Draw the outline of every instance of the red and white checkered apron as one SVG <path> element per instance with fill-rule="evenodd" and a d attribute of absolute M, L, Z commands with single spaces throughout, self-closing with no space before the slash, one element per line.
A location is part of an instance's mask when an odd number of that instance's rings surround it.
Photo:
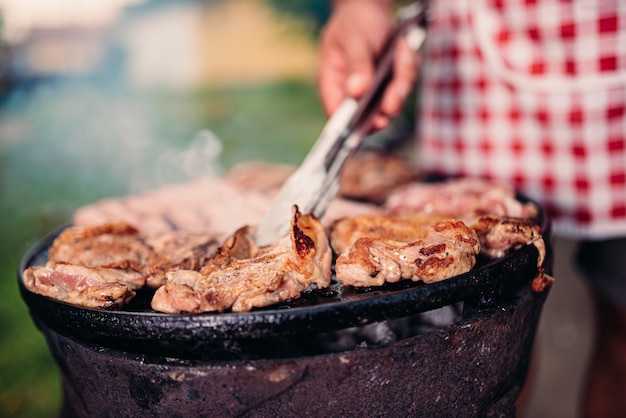
<path fill-rule="evenodd" d="M 626 235 L 626 2 L 614 0 L 432 0 L 434 19 L 429 28 L 423 72 L 420 123 L 420 164 L 426 171 L 440 174 L 484 177 L 509 183 L 528 196 L 544 204 L 554 222 L 555 231 L 566 235 L 593 238 Z"/>

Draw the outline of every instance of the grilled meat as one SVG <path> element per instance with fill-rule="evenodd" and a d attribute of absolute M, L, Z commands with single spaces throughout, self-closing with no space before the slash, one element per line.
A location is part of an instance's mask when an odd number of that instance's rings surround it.
<path fill-rule="evenodd" d="M 148 274 L 146 278 L 146 285 L 152 288 L 156 288 L 164 284 L 166 279 L 165 273 L 174 270 L 198 270 L 208 262 L 215 254 L 218 248 L 218 241 L 211 236 L 206 234 L 196 234 L 179 231 L 175 231 L 145 238 L 145 242 L 161 257 L 160 263 L 151 266 L 147 266 L 146 271 Z"/>
<path fill-rule="evenodd" d="M 214 258 L 198 272 L 192 271 L 175 271 L 167 273 L 167 283 L 156 291 L 151 305 L 154 310 L 169 313 L 194 313 L 231 310 L 235 312 L 249 311 L 255 307 L 263 307 L 298 297 L 314 283 L 319 289 L 329 285 L 331 277 L 332 252 L 328 244 L 328 238 L 321 223 L 312 215 L 302 214 L 295 208 L 290 235 L 267 247 L 259 248 L 253 242 L 251 228 L 245 227 L 240 229 L 224 243 Z"/>
<path fill-rule="evenodd" d="M 170 233 L 152 237 L 144 237 L 133 227 L 122 222 L 118 222 L 89 228 L 69 228 L 59 235 L 50 248 L 48 261 L 45 266 L 30 267 L 24 273 L 24 284 L 30 291 L 83 306 L 108 308 L 118 307 L 132 299 L 136 290 L 144 286 L 159 287 L 165 280 L 165 272 L 179 269 L 198 269 L 215 254 L 218 242 L 206 235 L 179 233 Z"/>
<path fill-rule="evenodd" d="M 364 170 L 346 170 L 342 179 L 342 194 L 369 202 L 338 198 L 333 201 L 321 222 L 313 217 L 294 212 L 291 236 L 265 248 L 258 248 L 251 239 L 251 228 L 240 225 L 255 225 L 269 206 L 279 186 L 293 169 L 287 166 L 249 164 L 237 167 L 221 178 L 202 178 L 186 184 L 176 184 L 139 195 L 118 199 L 107 199 L 79 210 L 73 220 L 83 228 L 69 228 L 58 237 L 50 248 L 48 264 L 30 268 L 23 274 L 28 290 L 80 305 L 94 307 L 118 307 L 128 302 L 139 288 L 147 286 L 159 289 L 153 302 L 154 309 L 166 312 L 243 311 L 297 297 L 313 283 L 320 287 L 328 285 L 331 272 L 331 251 L 323 227 L 329 229 L 332 247 L 338 255 L 336 270 L 338 279 L 345 284 L 369 286 L 406 279 L 434 282 L 462 273 L 472 268 L 478 251 L 489 257 L 500 257 L 522 245 L 531 244 L 538 248 L 540 275 L 533 286 L 542 289 L 552 282 L 541 273 L 546 248 L 539 227 L 529 219 L 537 214 L 536 206 L 518 201 L 512 188 L 492 182 L 476 179 L 451 180 L 443 183 L 411 183 L 396 187 L 411 180 L 413 172 L 392 158 L 366 152 L 350 162 L 354 167 L 370 163 L 377 175 L 375 180 L 360 174 Z M 225 242 L 217 252 L 218 241 Z"/>
<path fill-rule="evenodd" d="M 49 260 L 54 262 L 69 263 L 91 267 L 115 268 L 141 271 L 147 266 L 160 263 L 162 258 L 148 245 L 144 241 L 135 228 L 123 222 L 116 222 L 88 228 L 69 228 L 63 231 L 54 241 L 49 251 Z"/>
<path fill-rule="evenodd" d="M 330 233 L 331 245 L 336 254 L 341 254 L 359 238 L 364 238 L 387 239 L 406 243 L 420 239 L 427 238 L 431 232 L 431 225 L 437 222 L 445 219 L 445 216 L 432 214 L 411 214 L 406 216 L 400 215 L 373 215 L 357 216 L 341 219 L 337 221 L 331 226 Z"/>
<path fill-rule="evenodd" d="M 243 225 L 256 224 L 270 206 L 274 194 L 270 191 L 247 189 L 247 186 L 225 178 L 213 178 L 205 177 L 189 183 L 174 184 L 140 194 L 114 199 L 105 199 L 77 210 L 73 218 L 73 224 L 80 226 L 94 226 L 120 220 L 132 225 L 146 235 L 154 235 L 174 231 L 180 231 L 198 233 L 209 233 L 221 241 Z"/>
<path fill-rule="evenodd" d="M 538 214 L 538 209 L 534 204 L 521 202 L 516 198 L 514 188 L 496 182 L 479 179 L 465 178 L 442 182 L 432 183 L 414 182 L 394 190 L 388 198 L 385 204 L 387 212 L 396 214 L 409 213 L 418 211 L 429 213 L 436 212 L 454 216 L 473 214 L 492 214 L 523 218 L 532 218 Z"/>
<path fill-rule="evenodd" d="M 546 247 L 539 225 L 529 219 L 489 214 L 484 215 L 472 214 L 457 214 L 454 220 L 446 219 L 447 214 L 415 212 L 411 214 L 361 217 L 340 220 L 333 225 L 331 232 L 331 244 L 335 252 L 340 255 L 337 261 L 336 270 L 338 279 L 347 284 L 369 286 L 382 284 L 385 280 L 390 282 L 408 278 L 411 273 L 415 272 L 414 280 L 433 280 L 419 277 L 422 273 L 419 268 L 426 258 L 424 254 L 416 256 L 414 246 L 422 253 L 432 251 L 423 249 L 432 246 L 439 241 L 451 245 L 455 252 L 449 254 L 450 248 L 446 247 L 443 253 L 433 253 L 434 259 L 428 262 L 435 264 L 432 270 L 441 269 L 434 282 L 467 271 L 475 264 L 475 254 L 480 253 L 490 258 L 500 258 L 524 245 L 534 245 L 538 251 L 538 263 L 539 275 L 535 287 L 543 289 L 555 280 L 549 277 L 544 277 L 543 264 L 546 254 Z M 470 246 L 469 234 L 456 234 L 447 232 L 450 222 L 458 222 L 475 233 L 471 240 L 477 239 L 476 246 Z M 447 233 L 444 238 L 433 233 L 436 228 Z M 443 257 L 449 265 L 443 268 L 438 264 Z M 363 275 L 363 271 L 369 271 L 371 278 Z M 356 279 L 349 277 L 356 274 L 362 279 Z M 467 270 L 468 261 L 473 262 Z M 404 263 L 410 263 L 403 270 Z M 455 263 L 460 266 L 455 270 Z"/>
<path fill-rule="evenodd" d="M 69 303 L 91 308 L 119 308 L 129 302 L 136 294 L 135 290 L 139 289 L 145 282 L 144 276 L 138 271 L 109 268 L 92 267 L 48 261 L 44 266 L 27 268 L 23 275 L 25 287 L 33 292 Z"/>
<path fill-rule="evenodd" d="M 512 187 L 495 182 L 479 179 L 466 178 L 451 180 L 441 183 L 412 183 L 395 191 L 386 202 L 387 212 L 395 214 L 421 216 L 426 213 L 436 216 L 449 216 L 463 221 L 478 233 L 482 254 L 492 258 L 499 258 L 523 245 L 533 244 L 539 252 L 538 264 L 541 267 L 545 258 L 545 246 L 540 227 L 532 220 L 538 215 L 538 208 L 532 203 L 525 203 L 518 200 Z"/>
<path fill-rule="evenodd" d="M 468 271 L 475 265 L 480 246 L 476 233 L 459 220 L 438 218 L 427 222 L 428 217 L 392 217 L 378 216 L 350 219 L 337 222 L 331 234 L 331 241 L 340 254 L 336 262 L 336 276 L 343 284 L 355 286 L 379 286 L 387 282 L 396 282 L 403 279 L 420 280 L 429 283 L 440 281 Z"/>
<path fill-rule="evenodd" d="M 366 216 L 382 215 L 383 211 L 380 206 L 364 202 L 359 202 L 342 198 L 337 198 L 332 201 L 321 220 L 328 232 L 337 221 L 346 218 Z"/>
<path fill-rule="evenodd" d="M 134 227 L 144 235 L 156 235 L 176 231 L 210 234 L 222 241 L 243 225 L 256 225 L 269 208 L 280 185 L 292 170 L 288 166 L 257 163 L 249 163 L 233 168 L 221 178 L 202 178 L 188 183 L 168 185 L 159 189 L 125 197 L 104 199 L 76 210 L 72 223 L 77 226 L 92 227 L 113 222 L 122 221 Z M 338 197 L 331 204 L 322 220 L 323 224 L 327 226 L 340 217 L 351 216 L 381 212 L 381 208 L 371 203 L 359 202 Z"/>
<path fill-rule="evenodd" d="M 481 243 L 482 253 L 487 256 L 493 258 L 500 258 L 511 251 L 519 248 L 522 246 L 532 244 L 537 248 L 539 254 L 538 263 L 539 266 L 543 265 L 546 251 L 545 245 L 539 225 L 530 220 L 505 216 L 489 215 L 482 215 L 465 219 L 469 226 L 476 231 Z"/>
<path fill-rule="evenodd" d="M 240 163 L 234 166 L 223 176 L 224 180 L 241 190 L 265 191 L 272 192 L 279 188 L 295 170 L 293 166 L 284 164 L 270 163 L 258 161 Z"/>
<path fill-rule="evenodd" d="M 339 189 L 339 195 L 346 198 L 382 204 L 392 191 L 400 186 L 411 182 L 415 176 L 414 170 L 408 162 L 400 154 L 386 153 L 371 149 L 361 149 L 347 161 L 341 173 Z"/>
<path fill-rule="evenodd" d="M 533 222 L 527 219 L 514 218 L 505 216 L 489 215 L 480 215 L 468 221 L 472 227 L 477 233 L 481 242 L 483 253 L 493 258 L 498 258 L 503 256 L 511 251 L 519 248 L 524 245 L 531 245 L 535 246 L 538 252 L 538 258 L 537 262 L 538 274 L 531 284 L 531 289 L 536 292 L 541 292 L 554 283 L 555 278 L 545 273 L 543 264 L 546 256 L 546 245 L 539 226 Z"/>

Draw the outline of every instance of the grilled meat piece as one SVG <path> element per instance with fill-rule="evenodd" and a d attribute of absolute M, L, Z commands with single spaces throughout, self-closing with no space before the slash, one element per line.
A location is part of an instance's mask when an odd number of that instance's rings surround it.
<path fill-rule="evenodd" d="M 96 267 L 126 269 L 141 271 L 147 266 L 160 263 L 162 258 L 148 245 L 144 241 L 135 228 L 123 222 L 118 222 L 85 228 L 69 228 L 63 231 L 54 241 L 49 251 L 49 261 L 80 265 L 90 267 Z"/>
<path fill-rule="evenodd" d="M 541 232 L 541 228 L 535 223 L 528 219 L 513 218 L 508 216 L 488 215 L 481 215 L 467 221 L 478 234 L 482 248 L 482 253 L 493 258 L 499 258 L 514 250 L 526 245 L 531 245 L 535 246 L 538 252 L 538 258 L 537 262 L 538 274 L 531 284 L 531 289 L 536 292 L 541 292 L 553 284 L 555 280 L 553 277 L 545 273 L 543 265 L 546 257 L 546 245 Z"/>
<path fill-rule="evenodd" d="M 350 261 L 350 257 L 363 259 L 365 252 L 368 247 L 372 259 L 376 259 L 379 264 L 383 261 L 393 260 L 393 256 L 382 258 L 383 249 L 398 256 L 407 256 L 400 260 L 410 260 L 410 256 L 401 252 L 410 250 L 407 245 L 403 246 L 400 244 L 415 241 L 420 245 L 432 238 L 432 229 L 437 223 L 446 222 L 447 214 L 415 212 L 411 214 L 363 217 L 340 220 L 333 225 L 331 232 L 331 244 L 336 253 L 341 254 L 337 261 L 337 278 L 348 284 L 352 280 L 345 266 L 357 263 L 363 264 L 363 261 Z M 471 214 L 458 215 L 455 219 L 473 230 L 478 241 L 478 252 L 490 258 L 500 258 L 524 245 L 533 245 L 537 248 L 539 256 L 537 262 L 539 276 L 534 287 L 543 290 L 555 280 L 544 275 L 543 266 L 546 254 L 546 247 L 539 225 L 529 219 L 491 214 Z M 396 280 L 397 272 L 394 266 L 393 273 L 386 274 Z M 376 280 L 364 281 L 366 283 L 376 283 Z M 376 271 L 372 267 L 372 274 Z"/>
<path fill-rule="evenodd" d="M 475 217 L 465 218 L 468 225 L 477 232 L 482 248 L 481 252 L 485 255 L 491 258 L 500 258 L 513 250 L 518 249 L 522 246 L 531 244 L 535 246 L 539 252 L 538 265 L 542 266 L 545 259 L 546 248 L 539 225 L 530 220 L 505 216 L 491 215 L 481 215 Z"/>
<path fill-rule="evenodd" d="M 112 199 L 104 199 L 91 205 L 85 206 L 76 211 L 73 218 L 73 224 L 83 226 L 94 226 L 121 220 L 137 228 L 142 234 L 154 235 L 177 230 L 198 233 L 209 233 L 221 241 L 243 225 L 256 224 L 270 206 L 274 193 L 269 190 L 254 190 L 227 178 L 214 178 L 204 177 L 192 182 L 168 185 L 161 188 L 130 196 Z"/>
<path fill-rule="evenodd" d="M 198 270 L 204 266 L 216 253 L 218 249 L 218 241 L 211 236 L 206 234 L 196 234 L 178 231 L 168 233 L 161 234 L 154 236 L 146 237 L 145 241 L 161 258 L 159 263 L 149 266 L 145 270 L 148 274 L 146 278 L 146 285 L 152 288 L 157 288 L 166 282 L 165 272 L 173 270 Z"/>
<path fill-rule="evenodd" d="M 136 295 L 135 291 L 144 285 L 145 279 L 141 273 L 131 270 L 109 268 L 89 267 L 48 261 L 45 266 L 27 268 L 23 275 L 25 287 L 33 292 L 65 302 L 91 308 L 120 308 L 131 300 Z"/>
<path fill-rule="evenodd" d="M 257 307 L 263 307 L 298 297 L 314 283 L 319 289 L 329 285 L 331 277 L 332 252 L 328 244 L 328 239 L 323 227 L 314 215 L 301 214 L 295 207 L 290 235 L 268 247 L 258 248 L 253 241 L 251 228 L 245 227 L 240 229 L 224 243 L 214 258 L 198 272 L 190 271 L 175 271 L 167 273 L 167 283 L 156 291 L 151 304 L 154 310 L 169 313 L 194 313 L 231 310 L 235 312 L 245 312 Z"/>
<path fill-rule="evenodd" d="M 398 154 L 370 149 L 361 149 L 347 161 L 341 173 L 339 189 L 339 195 L 347 198 L 380 204 L 384 202 L 392 191 L 400 186 L 411 182 L 415 176 L 415 171 L 405 158 Z"/>
<path fill-rule="evenodd" d="M 487 213 L 522 218 L 532 218 L 537 216 L 538 210 L 534 204 L 521 202 L 516 198 L 515 191 L 512 187 L 495 182 L 481 179 L 465 178 L 433 183 L 414 182 L 399 188 L 391 193 L 384 205 L 389 213 L 399 214 L 419 211 L 429 213 L 437 212 L 446 214 L 450 216 L 463 216 L 474 213 L 483 214 Z"/>
<path fill-rule="evenodd" d="M 336 254 L 341 254 L 359 238 L 364 238 L 387 239 L 406 243 L 420 239 L 426 238 L 431 232 L 431 225 L 447 218 L 443 215 L 431 214 L 423 214 L 417 213 L 404 216 L 402 215 L 371 215 L 351 217 L 338 220 L 330 227 L 330 235 L 331 245 Z"/>
<path fill-rule="evenodd" d="M 25 286 L 31 291 L 83 306 L 108 308 L 120 306 L 132 299 L 136 290 L 145 286 L 157 287 L 165 281 L 165 272 L 178 269 L 198 269 L 216 253 L 217 242 L 206 235 L 182 233 L 170 233 L 152 237 L 144 237 L 133 227 L 123 222 L 119 222 L 88 228 L 72 227 L 62 232 L 53 243 L 49 251 L 49 259 L 45 266 L 30 267 L 24 273 Z"/>
<path fill-rule="evenodd" d="M 295 170 L 295 167 L 285 164 L 270 163 L 261 161 L 252 161 L 238 164 L 232 167 L 228 172 L 224 174 L 223 179 L 241 190 L 263 191 L 267 191 L 271 192 L 277 190 Z"/>
<path fill-rule="evenodd" d="M 384 213 L 380 206 L 369 203 L 350 200 L 342 198 L 335 198 L 330 204 L 321 220 L 328 232 L 335 223 L 335 222 L 344 218 L 380 215 Z"/>
<path fill-rule="evenodd" d="M 419 213 L 429 213 L 434 215 L 449 216 L 462 220 L 476 231 L 480 239 L 483 254 L 492 258 L 500 258 L 507 253 L 524 245 L 533 244 L 539 252 L 539 268 L 543 265 L 546 250 L 540 227 L 533 220 L 538 215 L 538 209 L 535 204 L 522 202 L 516 198 L 515 190 L 510 186 L 487 180 L 472 178 L 462 178 L 439 183 L 413 183 L 397 190 L 387 199 L 386 206 L 389 213 L 404 215 Z"/>
<path fill-rule="evenodd" d="M 459 220 L 437 218 L 427 223 L 428 217 L 393 217 L 378 216 L 342 220 L 336 224 L 331 234 L 331 241 L 336 249 L 341 251 L 335 266 L 337 279 L 346 285 L 359 286 L 379 286 L 387 282 L 396 282 L 403 279 L 420 280 L 429 283 L 440 281 L 469 271 L 476 264 L 476 256 L 480 250 L 479 238 L 474 231 Z"/>

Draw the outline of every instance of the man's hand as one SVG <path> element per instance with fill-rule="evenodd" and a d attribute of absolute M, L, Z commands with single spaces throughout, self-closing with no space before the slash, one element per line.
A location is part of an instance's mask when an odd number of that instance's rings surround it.
<path fill-rule="evenodd" d="M 337 0 L 334 11 L 321 36 L 318 76 L 318 88 L 323 107 L 328 117 L 334 112 L 345 97 L 359 98 L 366 92 L 374 78 L 374 61 L 394 27 L 390 0 Z M 390 118 L 399 114 L 407 97 L 411 91 L 417 76 L 419 65 L 418 55 L 410 48 L 405 40 L 401 39 L 395 50 L 393 77 L 382 98 L 380 113 L 374 120 L 374 129 L 383 129 L 388 126 Z"/>

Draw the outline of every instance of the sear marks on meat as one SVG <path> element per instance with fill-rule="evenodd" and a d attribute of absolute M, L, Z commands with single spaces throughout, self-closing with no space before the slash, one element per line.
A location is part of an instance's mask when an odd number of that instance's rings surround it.
<path fill-rule="evenodd" d="M 469 271 L 475 265 L 480 246 L 476 233 L 462 222 L 454 219 L 437 219 L 430 223 L 424 222 L 428 217 L 417 218 L 401 217 L 365 217 L 337 222 L 333 231 L 332 242 L 340 248 L 344 248 L 337 259 L 335 268 L 337 279 L 345 285 L 361 287 L 382 285 L 386 282 L 395 282 L 405 279 L 434 283 Z"/>
<path fill-rule="evenodd" d="M 545 259 L 546 249 L 545 243 L 542 236 L 540 227 L 531 220 L 505 216 L 489 215 L 482 215 L 465 220 L 477 233 L 482 247 L 481 253 L 491 258 L 500 258 L 513 250 L 518 249 L 523 246 L 531 244 L 535 246 L 539 252 L 538 265 L 542 266 Z"/>
<path fill-rule="evenodd" d="M 295 207 L 290 235 L 267 247 L 259 248 L 252 241 L 253 231 L 248 227 L 241 228 L 232 236 L 226 240 L 214 258 L 198 272 L 181 270 L 167 273 L 167 283 L 156 291 L 151 305 L 154 310 L 169 313 L 194 313 L 231 310 L 235 312 L 246 312 L 256 307 L 262 307 L 299 297 L 301 293 L 314 284 L 320 289 L 330 285 L 332 254 L 324 228 L 317 218 L 311 214 L 301 214 Z"/>
<path fill-rule="evenodd" d="M 196 234 L 179 231 L 175 231 L 145 238 L 145 242 L 161 257 L 160 263 L 147 267 L 146 285 L 152 288 L 157 288 L 164 284 L 166 280 L 165 272 L 172 270 L 199 270 L 203 266 L 215 255 L 218 248 L 218 241 L 206 234 Z"/>
<path fill-rule="evenodd" d="M 77 227 L 69 228 L 62 232 L 53 243 L 49 251 L 48 262 L 43 266 L 30 267 L 24 273 L 25 286 L 33 292 L 83 306 L 107 308 L 119 307 L 132 299 L 136 290 L 145 286 L 158 287 L 165 281 L 165 272 L 178 269 L 198 269 L 216 253 L 217 242 L 206 235 L 179 233 L 171 233 L 153 237 L 143 237 L 134 227 L 122 222 L 117 222 L 94 227 L 83 228 Z"/>
<path fill-rule="evenodd" d="M 132 226 L 121 221 L 88 228 L 69 228 L 59 235 L 51 247 L 49 254 L 49 261 L 76 264 L 91 267 L 98 267 L 137 271 L 142 274 L 150 287 L 158 287 L 165 281 L 164 272 L 173 269 L 198 269 L 216 253 L 218 241 L 205 234 L 195 234 L 177 231 L 149 236 L 145 236 Z"/>
<path fill-rule="evenodd" d="M 444 213 L 451 216 L 461 216 L 472 213 L 487 213 L 522 218 L 532 218 L 537 216 L 538 210 L 534 204 L 521 202 L 516 198 L 514 189 L 512 187 L 491 181 L 471 178 L 465 178 L 433 183 L 414 182 L 399 188 L 390 195 L 385 203 L 386 210 L 390 213 L 399 214 L 419 211 L 429 213 L 435 212 Z"/>
<path fill-rule="evenodd" d="M 447 214 L 415 212 L 410 214 L 370 216 L 343 219 L 336 222 L 331 228 L 330 236 L 332 247 L 337 254 L 344 252 L 346 248 L 359 238 L 365 237 L 376 238 L 385 238 L 406 243 L 412 239 L 423 238 L 428 234 L 430 226 L 436 222 L 448 219 Z M 545 259 L 546 247 L 541 232 L 541 228 L 533 220 L 492 214 L 479 215 L 473 214 L 465 214 L 454 217 L 475 231 L 480 242 L 480 253 L 489 258 L 501 258 L 510 252 L 526 245 L 534 245 L 539 253 L 538 264 L 542 265 Z"/>
<path fill-rule="evenodd" d="M 397 190 L 389 197 L 385 205 L 390 214 L 409 214 L 418 212 L 436 214 L 453 217 L 463 221 L 477 232 L 481 243 L 481 254 L 491 258 L 499 258 L 524 245 L 534 245 L 539 253 L 538 261 L 539 275 L 533 285 L 534 290 L 541 291 L 550 285 L 555 280 L 543 273 L 543 263 L 545 259 L 546 247 L 540 228 L 532 219 L 536 218 L 538 210 L 535 204 L 522 202 L 518 200 L 512 187 L 494 182 L 480 179 L 465 178 L 452 180 L 441 183 L 413 183 Z"/>
<path fill-rule="evenodd" d="M 117 222 L 86 228 L 69 228 L 63 231 L 54 241 L 49 251 L 49 261 L 75 264 L 90 267 L 117 268 L 141 271 L 145 266 L 157 264 L 161 261 L 159 256 L 151 247 L 147 245 L 134 227 L 123 222 Z"/>
<path fill-rule="evenodd" d="M 24 284 L 31 291 L 83 306 L 113 308 L 127 303 L 141 286 L 161 287 L 153 303 L 154 309 L 166 312 L 244 311 L 297 297 L 312 284 L 327 287 L 331 272 L 331 252 L 328 239 L 316 218 L 295 211 L 291 236 L 269 247 L 259 248 L 252 241 L 250 228 L 240 226 L 257 224 L 270 205 L 279 186 L 294 168 L 254 162 L 236 167 L 221 178 L 202 178 L 186 184 L 175 184 L 134 196 L 104 200 L 76 211 L 74 224 L 82 227 L 66 229 L 51 246 L 48 264 L 24 271 Z M 545 246 L 539 227 L 530 221 L 539 212 L 534 204 L 519 202 L 512 187 L 478 179 L 463 179 L 434 183 L 413 183 L 413 172 L 397 159 L 374 152 L 361 154 L 348 162 L 341 180 L 341 196 L 332 202 L 320 224 L 329 231 L 331 245 L 339 256 L 336 268 L 338 279 L 345 284 L 371 286 L 404 279 L 436 281 L 464 272 L 472 267 L 478 250 L 490 257 L 500 257 L 522 245 L 533 244 L 539 251 L 539 275 L 532 285 L 539 292 L 554 281 L 543 273 Z M 224 242 L 218 251 L 217 242 Z"/>
<path fill-rule="evenodd" d="M 411 260 L 411 255 L 402 253 L 411 251 L 411 245 L 405 244 L 414 241 L 421 247 L 433 239 L 432 228 L 439 223 L 452 222 L 446 219 L 446 214 L 417 212 L 412 214 L 349 218 L 338 221 L 332 227 L 330 236 L 332 247 L 340 256 L 337 260 L 337 277 L 345 283 L 355 285 L 350 275 L 359 274 L 365 287 L 384 283 L 382 278 L 392 282 L 407 277 L 411 270 L 403 270 L 398 267 L 403 265 L 398 261 Z M 544 273 L 543 265 L 546 254 L 546 246 L 539 225 L 529 219 L 491 214 L 480 215 L 474 214 L 457 215 L 455 219 L 473 230 L 478 243 L 476 247 L 464 247 L 459 250 L 479 253 L 490 258 L 500 258 L 525 245 L 534 245 L 538 251 L 537 265 L 539 273 L 532 285 L 533 290 L 540 292 L 553 283 L 554 279 Z M 362 272 L 368 270 L 377 279 L 368 279 Z M 457 273 L 451 268 L 444 274 L 460 274 L 464 268 L 460 268 Z M 461 266 L 464 260 L 471 260 L 471 256 L 464 257 L 465 253 L 461 253 Z M 411 265 L 411 269 L 415 268 L 416 274 L 425 274 L 418 268 Z M 416 262 L 420 263 L 426 255 L 421 253 L 421 258 Z M 435 265 L 433 271 L 442 266 Z M 438 259 L 429 263 L 439 263 Z M 362 260 L 376 260 L 371 262 Z M 455 237 L 449 237 L 454 241 Z M 428 283 L 427 279 L 421 279 Z"/>
<path fill-rule="evenodd" d="M 554 277 L 548 274 L 542 269 L 541 269 L 538 274 L 531 283 L 531 290 L 535 292 L 539 293 L 543 292 L 546 288 L 550 287 L 555 281 Z"/>
<path fill-rule="evenodd" d="M 394 241 L 409 242 L 419 239 L 425 239 L 431 232 L 431 224 L 445 219 L 445 217 L 433 214 L 420 214 L 419 213 L 404 216 L 398 215 L 378 215 L 351 217 L 338 220 L 331 226 L 330 233 L 331 245 L 336 254 L 341 254 L 359 238 L 386 238 Z"/>
<path fill-rule="evenodd" d="M 483 254 L 493 258 L 499 258 L 525 245 L 534 245 L 538 252 L 537 266 L 538 270 L 538 275 L 531 284 L 532 291 L 541 292 L 554 283 L 555 279 L 544 272 L 543 264 L 546 256 L 546 245 L 541 232 L 541 228 L 535 223 L 528 219 L 515 218 L 506 216 L 488 215 L 482 215 L 466 221 L 478 234 L 481 244 Z"/>

